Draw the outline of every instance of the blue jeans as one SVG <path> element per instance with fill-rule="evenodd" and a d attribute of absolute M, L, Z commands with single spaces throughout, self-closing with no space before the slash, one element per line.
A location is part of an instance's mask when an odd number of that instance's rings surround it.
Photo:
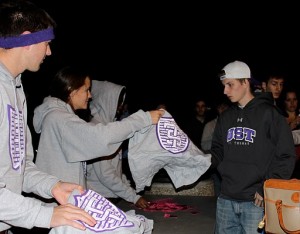
<path fill-rule="evenodd" d="M 259 207 L 255 206 L 254 202 L 246 202 L 234 201 L 218 197 L 217 201 L 216 218 L 215 234 L 248 234 L 263 233 L 264 230 L 258 229 L 258 223 L 262 220 L 264 213 L 263 207 Z"/>

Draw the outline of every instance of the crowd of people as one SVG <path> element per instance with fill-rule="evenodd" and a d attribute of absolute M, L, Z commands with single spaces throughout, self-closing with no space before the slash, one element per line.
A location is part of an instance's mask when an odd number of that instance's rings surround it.
<path fill-rule="evenodd" d="M 27 103 L 21 79 L 23 71 L 37 72 L 47 56 L 51 55 L 50 42 L 55 38 L 54 31 L 56 23 L 47 12 L 34 4 L 25 0 L 2 0 L 0 4 L 0 91 L 0 121 L 1 137 L 0 154 L 2 158 L 0 176 L 0 234 L 9 233 L 12 226 L 30 229 L 37 227 L 46 229 L 64 226 L 85 230 L 85 225 L 94 226 L 97 222 L 89 213 L 67 201 L 74 190 L 83 193 L 89 188 L 113 201 L 117 197 L 133 203 L 140 208 L 147 208 L 149 203 L 144 197 L 136 193 L 134 189 L 122 171 L 122 159 L 126 150 L 123 146 L 136 132 L 158 123 L 165 112 L 166 105 L 150 111 L 140 110 L 134 113 L 123 113 L 126 87 L 110 82 L 92 80 L 89 72 L 74 66 L 66 66 L 60 69 L 52 79 L 49 95 L 35 108 L 33 118 L 33 129 L 28 128 Z M 261 233 L 257 226 L 264 216 L 264 202 L 263 185 L 265 180 L 271 178 L 289 179 L 293 177 L 299 178 L 299 153 L 296 146 L 300 145 L 300 121 L 297 91 L 289 87 L 285 82 L 284 76 L 275 74 L 269 76 L 257 86 L 257 81 L 253 80 L 249 66 L 241 61 L 232 61 L 221 69 L 220 80 L 223 86 L 223 96 L 215 105 L 209 108 L 205 98 L 198 99 L 195 103 L 194 115 L 180 126 L 194 144 L 205 154 L 211 154 L 211 166 L 208 171 L 214 180 L 217 199 L 215 233 Z M 32 130 L 40 135 L 36 154 L 32 144 Z M 34 198 L 23 194 L 36 194 Z"/>

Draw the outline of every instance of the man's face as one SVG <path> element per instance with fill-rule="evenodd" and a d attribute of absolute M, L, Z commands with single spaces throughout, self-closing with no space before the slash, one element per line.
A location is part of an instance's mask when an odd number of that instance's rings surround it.
<path fill-rule="evenodd" d="M 27 50 L 28 52 L 26 59 L 27 66 L 26 69 L 30 71 L 35 72 L 39 70 L 40 69 L 40 65 L 42 64 L 46 57 L 51 55 L 50 41 L 46 41 L 42 42 L 28 46 L 29 49 Z"/>
<path fill-rule="evenodd" d="M 266 85 L 266 90 L 267 92 L 271 92 L 273 96 L 274 99 L 278 99 L 283 89 L 284 81 L 284 79 L 282 78 L 273 78 L 269 79 L 269 80 Z"/>
<path fill-rule="evenodd" d="M 196 104 L 196 105 L 195 109 L 198 116 L 204 116 L 207 108 L 205 102 L 203 101 L 198 101 Z"/>
<path fill-rule="evenodd" d="M 236 79 L 225 79 L 221 81 L 224 86 L 224 94 L 228 97 L 231 102 L 234 102 L 243 103 L 243 100 L 247 92 L 247 86 L 245 81 L 240 82 L 240 80 Z"/>

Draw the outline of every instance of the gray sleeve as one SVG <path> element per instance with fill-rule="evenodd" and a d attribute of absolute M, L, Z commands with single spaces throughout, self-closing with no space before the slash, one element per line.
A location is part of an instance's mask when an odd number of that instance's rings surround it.
<path fill-rule="evenodd" d="M 30 229 L 34 227 L 34 226 L 38 227 L 49 228 L 53 212 L 53 207 L 48 206 L 48 207 L 43 206 L 42 202 L 36 199 L 23 196 L 12 192 L 4 188 L 0 188 L 0 212 L 1 228 L 3 223 L 6 223 L 13 226 L 17 226 Z"/>
<path fill-rule="evenodd" d="M 24 177 L 23 186 L 22 188 L 24 192 L 31 193 L 31 192 L 39 195 L 42 197 L 47 198 L 51 198 L 52 196 L 51 191 L 53 186 L 59 181 L 56 177 L 48 175 L 48 174 L 41 171 L 37 168 L 33 162 L 33 154 L 34 156 L 30 132 L 28 128 L 27 133 L 26 154 L 26 163 L 24 173 Z"/>
<path fill-rule="evenodd" d="M 206 151 L 210 150 L 212 142 L 212 139 L 214 131 L 215 126 L 214 122 L 209 122 L 205 124 L 202 135 L 201 142 L 201 146 L 202 150 Z"/>
<path fill-rule="evenodd" d="M 135 132 L 139 131 L 145 127 L 152 125 L 151 117 L 149 112 L 145 112 L 141 110 L 120 121 L 113 122 L 106 124 L 100 123 L 95 125 L 93 124 L 89 124 L 77 121 L 67 121 L 63 129 L 61 129 L 61 134 L 62 146 L 64 153 L 67 157 L 67 162 L 73 162 L 84 161 L 95 158 L 112 154 L 117 150 L 123 141 L 133 136 Z"/>
<path fill-rule="evenodd" d="M 135 203 L 138 200 L 140 196 L 138 196 L 133 188 L 128 184 L 124 182 L 123 182 L 122 178 L 120 174 L 121 172 L 118 173 L 116 168 L 111 164 L 113 160 L 101 160 L 94 163 L 93 164 L 93 168 L 92 173 L 96 173 L 97 177 L 102 184 L 109 189 L 116 195 L 120 197 L 129 202 Z"/>

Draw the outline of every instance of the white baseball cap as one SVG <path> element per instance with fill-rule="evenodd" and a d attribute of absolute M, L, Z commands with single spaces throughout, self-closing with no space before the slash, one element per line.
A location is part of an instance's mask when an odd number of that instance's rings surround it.
<path fill-rule="evenodd" d="M 220 76 L 220 80 L 229 79 L 240 79 L 251 78 L 251 74 L 249 66 L 245 63 L 240 61 L 235 61 L 226 65 L 222 70 Z"/>

